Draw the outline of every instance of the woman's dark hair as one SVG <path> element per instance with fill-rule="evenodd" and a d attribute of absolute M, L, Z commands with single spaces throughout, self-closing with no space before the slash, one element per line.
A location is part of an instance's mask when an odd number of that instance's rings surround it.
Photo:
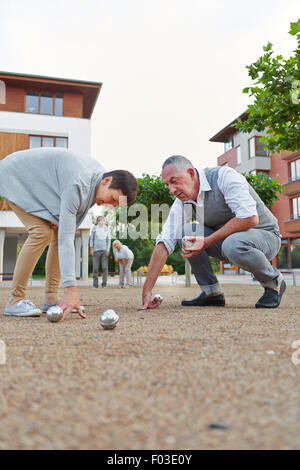
<path fill-rule="evenodd" d="M 123 195 L 127 197 L 127 203 L 130 204 L 135 202 L 137 194 L 138 188 L 138 184 L 136 179 L 133 174 L 128 171 L 124 170 L 117 170 L 104 173 L 103 178 L 112 177 L 112 180 L 110 184 L 109 188 L 122 190 Z"/>

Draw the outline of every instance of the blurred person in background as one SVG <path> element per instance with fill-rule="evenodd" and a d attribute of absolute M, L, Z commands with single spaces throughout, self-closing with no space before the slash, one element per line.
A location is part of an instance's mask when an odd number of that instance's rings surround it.
<path fill-rule="evenodd" d="M 108 227 L 104 223 L 104 216 L 97 216 L 97 225 L 92 228 L 90 239 L 90 253 L 93 258 L 93 288 L 98 288 L 98 284 L 99 264 L 101 259 L 102 269 L 102 288 L 107 288 L 108 263 L 108 259 L 110 251 L 111 239 Z"/>
<path fill-rule="evenodd" d="M 113 242 L 113 250 L 114 256 L 116 261 L 119 262 L 120 270 L 119 287 L 123 288 L 132 285 L 131 276 L 131 267 L 133 263 L 134 259 L 134 255 L 132 251 L 126 246 L 122 244 L 118 239 Z M 126 275 L 126 283 L 124 286 L 124 272 Z"/>

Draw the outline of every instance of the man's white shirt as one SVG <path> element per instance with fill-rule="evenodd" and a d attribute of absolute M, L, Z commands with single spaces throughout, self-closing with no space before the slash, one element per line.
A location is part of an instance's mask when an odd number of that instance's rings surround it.
<path fill-rule="evenodd" d="M 226 203 L 237 218 L 247 218 L 257 215 L 256 202 L 249 193 L 249 186 L 245 177 L 230 167 L 225 166 L 220 168 L 217 183 L 219 189 L 224 196 Z M 156 244 L 163 242 L 170 254 L 174 251 L 177 241 L 182 239 L 182 231 L 184 216 L 184 208 L 188 201 L 184 203 L 176 198 L 172 206 L 168 217 L 163 227 L 162 231 L 158 236 L 156 240 Z M 203 213 L 205 193 L 212 189 L 208 182 L 204 170 L 198 171 L 199 176 L 200 186 L 196 204 L 199 208 L 199 213 Z M 195 204 L 195 201 L 190 201 L 191 203 Z"/>
<path fill-rule="evenodd" d="M 104 226 L 101 227 L 98 225 L 93 228 L 91 236 L 90 245 L 90 246 L 94 248 L 94 251 L 110 251 L 110 246 L 111 242 L 110 233 L 108 227 L 104 225 Z"/>

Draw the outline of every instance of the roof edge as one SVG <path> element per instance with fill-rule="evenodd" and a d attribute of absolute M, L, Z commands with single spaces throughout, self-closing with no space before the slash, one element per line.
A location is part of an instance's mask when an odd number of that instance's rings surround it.
<path fill-rule="evenodd" d="M 0 71 L 0 75 L 6 75 L 11 77 L 30 78 L 35 79 L 52 80 L 50 81 L 71 82 L 77 84 L 82 84 L 98 86 L 102 86 L 104 84 L 101 82 L 97 82 L 89 81 L 74 79 L 66 78 L 52 77 L 39 75 L 27 74 L 16 73 L 10 72 Z"/>
<path fill-rule="evenodd" d="M 243 112 L 243 113 L 226 126 L 211 138 L 210 137 L 209 141 L 214 142 L 224 142 L 227 136 L 231 135 L 232 134 L 237 130 L 232 128 L 232 125 L 238 122 L 238 120 L 242 120 L 243 121 L 247 120 L 249 114 L 247 112 Z"/>

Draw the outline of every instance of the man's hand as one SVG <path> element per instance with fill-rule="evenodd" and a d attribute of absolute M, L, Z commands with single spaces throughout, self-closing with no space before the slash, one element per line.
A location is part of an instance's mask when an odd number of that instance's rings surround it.
<path fill-rule="evenodd" d="M 110 252 L 108 251 L 106 251 L 106 257 L 109 257 Z"/>
<path fill-rule="evenodd" d="M 152 292 L 146 291 L 147 292 L 143 292 L 143 299 L 142 297 L 143 304 L 143 310 L 152 309 L 158 307 L 160 304 L 159 300 L 157 298 L 153 300 L 151 300 L 152 296 Z"/>
<path fill-rule="evenodd" d="M 184 245 L 184 241 L 182 244 L 182 257 L 187 259 L 190 258 L 197 256 L 199 254 L 207 248 L 206 244 L 206 240 L 205 238 L 201 236 L 197 237 L 193 236 L 186 237 L 187 242 L 193 242 L 193 245 L 187 248 Z"/>
<path fill-rule="evenodd" d="M 259 222 L 259 217 L 255 215 L 247 218 L 239 218 L 235 217 L 231 219 L 223 226 L 219 229 L 203 239 L 204 237 L 194 237 L 195 239 L 202 238 L 204 241 L 203 247 L 200 249 L 201 243 L 199 245 L 198 241 L 191 247 L 182 250 L 182 256 L 185 258 L 191 258 L 196 256 L 209 247 L 220 241 L 225 240 L 229 236 L 234 233 L 246 231 L 257 226 Z M 192 236 L 187 238 L 193 238 Z"/>
<path fill-rule="evenodd" d="M 94 256 L 94 252 L 93 247 L 90 247 L 90 253 L 92 257 Z"/>
<path fill-rule="evenodd" d="M 77 288 L 76 286 L 72 286 L 64 289 L 64 293 L 62 298 L 59 300 L 58 304 L 63 310 L 64 311 L 62 319 L 60 320 L 61 322 L 65 320 L 65 319 L 74 308 L 76 308 L 78 313 L 82 318 L 86 318 L 86 317 L 81 310 L 78 297 Z"/>
<path fill-rule="evenodd" d="M 143 310 L 155 308 L 159 305 L 159 301 L 151 300 L 152 294 L 152 289 L 155 284 L 159 274 L 161 271 L 167 259 L 168 255 L 168 251 L 165 246 L 161 241 L 154 249 L 151 258 L 148 269 L 147 277 L 143 287 L 143 293 L 142 298 Z"/>

